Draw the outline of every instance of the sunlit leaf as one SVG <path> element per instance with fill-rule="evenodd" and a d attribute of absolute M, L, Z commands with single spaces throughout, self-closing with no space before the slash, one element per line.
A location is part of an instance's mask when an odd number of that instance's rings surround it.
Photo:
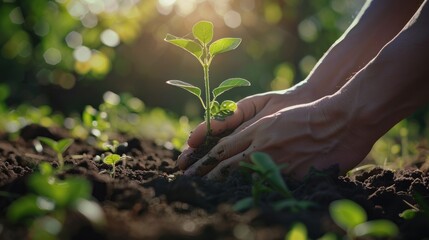
<path fill-rule="evenodd" d="M 211 56 L 215 56 L 215 55 L 233 50 L 237 48 L 240 44 L 241 43 L 241 39 L 239 38 L 223 38 L 218 40 L 217 40 L 210 45 L 209 50 Z"/>
<path fill-rule="evenodd" d="M 55 150 L 55 148 L 57 144 L 58 143 L 54 140 L 46 137 L 38 137 L 38 138 L 41 142 L 45 144 L 54 150 Z"/>
<path fill-rule="evenodd" d="M 167 34 L 166 38 L 164 40 L 185 50 L 189 52 L 197 58 L 199 59 L 202 55 L 203 54 L 203 50 L 201 46 L 192 40 L 188 39 L 180 38 L 170 34 Z"/>
<path fill-rule="evenodd" d="M 200 21 L 194 25 L 192 30 L 194 37 L 200 41 L 201 43 L 205 45 L 211 41 L 213 37 L 213 25 L 211 22 L 205 21 Z"/>
<path fill-rule="evenodd" d="M 58 140 L 57 148 L 57 152 L 61 153 L 65 152 L 65 151 L 74 141 L 73 139 L 67 138 L 68 139 L 63 139 L 59 141 Z"/>
<path fill-rule="evenodd" d="M 201 89 L 191 84 L 178 80 L 170 80 L 166 83 L 174 86 L 179 87 L 188 91 L 200 98 L 201 96 Z"/>
<path fill-rule="evenodd" d="M 341 227 L 346 231 L 366 221 L 367 217 L 365 210 L 361 206 L 354 202 L 346 199 L 341 199 L 343 200 L 338 200 L 331 203 L 329 209 L 331 217 L 337 225 Z"/>
<path fill-rule="evenodd" d="M 13 222 L 17 222 L 26 218 L 31 217 L 36 217 L 42 215 L 45 211 L 39 208 L 38 204 L 37 203 L 37 199 L 38 197 L 34 195 L 28 195 L 23 197 L 22 197 L 14 201 L 9 207 L 6 215 L 9 221 Z"/>
<path fill-rule="evenodd" d="M 286 233 L 285 240 L 307 240 L 308 238 L 307 233 L 307 229 L 305 225 L 301 223 L 296 223 L 296 225 L 295 223 L 287 234 Z"/>
<path fill-rule="evenodd" d="M 388 220 L 372 220 L 374 221 L 369 221 L 358 225 L 354 227 L 353 232 L 355 236 L 360 237 L 368 236 L 380 238 L 390 237 L 394 237 L 397 236 L 399 231 L 397 226 L 392 222 Z"/>
<path fill-rule="evenodd" d="M 110 165 L 114 165 L 121 160 L 121 156 L 117 154 L 113 154 L 106 156 L 103 160 L 103 162 Z"/>
<path fill-rule="evenodd" d="M 418 211 L 414 209 L 407 209 L 405 210 L 401 213 L 398 215 L 402 218 L 406 220 L 412 220 L 410 219 L 414 218 Z"/>
<path fill-rule="evenodd" d="M 212 94 L 213 92 L 213 97 L 215 98 L 222 94 L 223 93 L 231 89 L 236 87 L 249 86 L 251 85 L 250 82 L 245 79 L 241 78 L 229 78 L 221 83 L 217 88 L 213 89 Z"/>

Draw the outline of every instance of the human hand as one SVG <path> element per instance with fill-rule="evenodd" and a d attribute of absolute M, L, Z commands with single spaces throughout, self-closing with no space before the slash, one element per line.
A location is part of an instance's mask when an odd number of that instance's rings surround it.
<path fill-rule="evenodd" d="M 228 117 L 224 121 L 215 120 L 211 120 L 212 135 L 217 136 L 227 131 L 236 130 L 233 132 L 239 132 L 262 118 L 275 112 L 283 108 L 308 101 L 305 94 L 298 94 L 293 88 L 287 91 L 278 92 L 271 92 L 250 96 L 242 100 L 237 103 L 237 109 L 233 115 Z M 194 163 L 189 156 L 195 151 L 195 149 L 202 145 L 205 140 L 206 134 L 206 125 L 204 121 L 193 130 L 188 140 L 189 148 L 185 149 L 178 159 L 178 165 L 181 169 L 185 169 Z"/>
<path fill-rule="evenodd" d="M 372 136 L 370 132 L 354 123 L 350 113 L 339 108 L 337 103 L 333 103 L 327 98 L 312 103 L 294 106 L 283 109 L 273 114 L 263 117 L 244 128 L 239 128 L 232 134 L 220 140 L 218 144 L 205 156 L 193 164 L 185 171 L 185 175 L 194 175 L 205 176 L 210 179 L 219 179 L 229 174 L 230 170 L 237 167 L 240 161 L 246 161 L 251 153 L 258 151 L 267 153 L 278 163 L 286 163 L 285 173 L 297 178 L 302 178 L 312 166 L 318 169 L 324 169 L 334 164 L 338 164 L 342 172 L 349 170 L 360 162 L 367 154 L 377 138 Z"/>

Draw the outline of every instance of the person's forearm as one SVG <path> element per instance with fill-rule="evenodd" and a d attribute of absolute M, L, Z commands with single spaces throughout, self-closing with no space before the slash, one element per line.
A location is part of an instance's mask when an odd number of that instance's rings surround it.
<path fill-rule="evenodd" d="M 322 58 L 307 78 L 295 87 L 297 89 L 302 89 L 301 94 L 308 95 L 311 101 L 333 93 L 339 89 L 357 72 L 363 67 L 373 58 L 374 58 L 383 46 L 399 33 L 421 4 L 422 1 L 418 0 L 402 1 L 404 0 L 377 0 L 373 1 L 368 1 L 352 24 L 339 40 L 338 39 Z"/>
<path fill-rule="evenodd" d="M 429 5 L 426 0 L 425 2 L 404 30 L 388 44 L 384 47 L 377 57 L 358 73 L 355 77 L 333 96 L 338 95 L 339 97 L 336 101 L 344 106 L 344 111 L 348 111 L 349 116 L 353 122 L 352 125 L 360 126 L 367 130 L 362 131 L 363 133 L 367 132 L 371 137 L 378 138 L 395 124 L 429 101 L 429 28 Z"/>

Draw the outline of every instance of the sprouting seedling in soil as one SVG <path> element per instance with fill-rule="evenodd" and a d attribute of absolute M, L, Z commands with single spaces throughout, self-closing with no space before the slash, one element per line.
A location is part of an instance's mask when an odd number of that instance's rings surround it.
<path fill-rule="evenodd" d="M 279 193 L 284 199 L 274 203 L 272 207 L 276 210 L 281 210 L 285 208 L 289 209 L 292 211 L 298 211 L 309 208 L 315 204 L 309 201 L 298 200 L 294 198 L 291 191 L 283 180 L 281 173 L 281 167 L 277 166 L 268 154 L 260 152 L 256 152 L 251 155 L 251 163 L 241 162 L 241 166 L 250 170 L 257 174 L 257 178 L 253 179 L 252 186 L 252 197 L 242 199 L 234 205 L 234 210 L 239 211 L 244 210 L 254 206 L 258 205 L 262 194 L 273 192 Z"/>
<path fill-rule="evenodd" d="M 365 211 L 361 206 L 354 202 L 346 199 L 343 199 L 332 202 L 329 207 L 329 211 L 332 218 L 334 222 L 346 232 L 348 239 L 354 239 L 362 237 L 393 238 L 398 235 L 398 227 L 392 222 L 384 219 L 367 221 L 367 215 Z"/>
<path fill-rule="evenodd" d="M 85 217 L 97 228 L 102 228 L 105 224 L 105 217 L 102 208 L 95 202 L 91 200 L 92 187 L 90 182 L 84 178 L 68 177 L 64 179 L 60 179 L 55 175 L 55 171 L 50 164 L 43 162 L 38 166 L 39 170 L 30 175 L 28 179 L 27 186 L 32 192 L 15 199 L 8 208 L 6 214 L 6 218 L 12 223 L 30 223 L 29 230 L 33 239 L 62 239 L 58 236 L 65 233 L 62 230 L 65 226 L 66 217 L 71 211 L 79 213 Z"/>
<path fill-rule="evenodd" d="M 116 171 L 115 165 L 123 159 L 120 155 L 116 154 L 111 154 L 104 157 L 103 161 L 104 163 L 112 166 L 111 176 L 114 178 L 115 176 L 115 169 Z"/>
<path fill-rule="evenodd" d="M 207 135 L 211 135 L 210 119 L 217 119 L 221 120 L 230 115 L 237 109 L 236 103 L 230 100 L 223 101 L 220 105 L 216 100 L 219 95 L 233 88 L 243 86 L 250 86 L 250 82 L 242 78 L 231 78 L 224 81 L 212 91 L 213 98 L 211 97 L 210 90 L 209 71 L 211 63 L 216 55 L 236 49 L 241 42 L 241 38 L 222 38 L 211 43 L 213 38 L 213 23 L 206 21 L 200 21 L 193 26 L 192 31 L 194 39 L 189 39 L 177 37 L 168 33 L 164 40 L 185 50 L 197 58 L 203 68 L 204 78 L 205 102 L 201 96 L 202 90 L 199 88 L 189 83 L 178 80 L 171 80 L 167 81 L 168 84 L 182 88 L 197 96 L 205 110 L 205 119 L 207 127 Z"/>
<path fill-rule="evenodd" d="M 64 165 L 64 161 L 63 154 L 67 149 L 74 141 L 73 139 L 68 138 L 57 141 L 54 140 L 50 138 L 44 137 L 38 137 L 39 140 L 48 146 L 56 152 L 57 154 L 58 161 L 60 170 L 63 169 Z"/>

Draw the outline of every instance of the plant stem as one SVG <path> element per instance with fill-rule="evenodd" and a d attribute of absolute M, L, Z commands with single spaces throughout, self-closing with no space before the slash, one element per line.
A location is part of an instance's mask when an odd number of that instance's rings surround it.
<path fill-rule="evenodd" d="M 206 107 L 205 115 L 206 121 L 207 131 L 207 135 L 211 135 L 210 116 L 211 107 L 210 102 L 210 94 L 209 75 L 209 65 L 207 64 L 203 64 L 204 76 L 205 89 Z"/>
<path fill-rule="evenodd" d="M 57 153 L 57 156 L 59 165 L 59 169 L 62 170 L 64 165 L 64 160 L 62 154 L 63 153 Z"/>

